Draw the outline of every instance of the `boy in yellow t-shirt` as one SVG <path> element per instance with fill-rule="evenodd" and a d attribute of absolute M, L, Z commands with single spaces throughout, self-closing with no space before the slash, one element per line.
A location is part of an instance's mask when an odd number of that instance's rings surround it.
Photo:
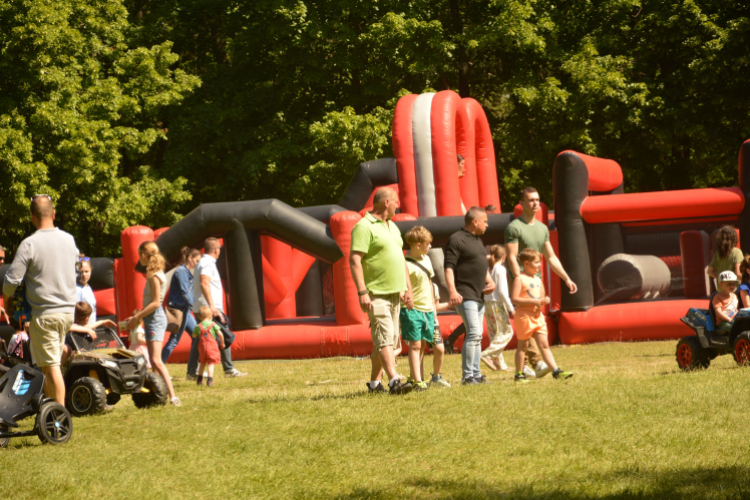
<path fill-rule="evenodd" d="M 406 255 L 406 263 L 412 288 L 414 308 L 410 310 L 402 305 L 399 320 L 401 328 L 401 335 L 409 349 L 408 356 L 410 368 L 410 380 L 415 392 L 426 391 L 428 387 L 424 379 L 423 359 L 427 344 L 434 345 L 434 370 L 431 384 L 443 387 L 451 387 L 442 378 L 440 371 L 444 350 L 442 342 L 434 342 L 435 320 L 435 300 L 432 280 L 434 273 L 430 260 L 427 254 L 431 246 L 432 236 L 428 230 L 421 226 L 415 226 L 405 234 L 405 239 L 411 248 Z"/>

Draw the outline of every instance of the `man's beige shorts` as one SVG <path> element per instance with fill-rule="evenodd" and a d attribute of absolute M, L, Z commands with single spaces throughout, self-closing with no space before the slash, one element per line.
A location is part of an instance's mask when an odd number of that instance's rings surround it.
<path fill-rule="evenodd" d="M 399 324 L 400 302 L 399 293 L 387 295 L 378 295 L 370 294 L 371 303 L 371 307 L 368 313 L 370 320 L 371 334 L 374 348 L 379 350 L 383 347 L 389 346 L 393 346 L 399 334 Z"/>
<path fill-rule="evenodd" d="M 39 316 L 32 316 L 30 324 L 30 339 L 32 359 L 38 367 L 60 366 L 63 343 L 66 335 L 74 321 L 74 314 L 70 313 L 52 313 Z"/>

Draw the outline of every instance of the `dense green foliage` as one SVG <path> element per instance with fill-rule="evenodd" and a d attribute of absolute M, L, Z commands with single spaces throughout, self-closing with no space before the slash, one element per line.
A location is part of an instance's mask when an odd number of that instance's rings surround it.
<path fill-rule="evenodd" d="M 136 222 L 160 226 L 202 202 L 276 197 L 298 206 L 337 202 L 358 162 L 391 155 L 390 122 L 397 98 L 407 92 L 452 89 L 478 100 L 487 112 L 493 129 L 504 211 L 514 205 L 514 192 L 525 183 L 536 185 L 551 205 L 551 169 L 555 155 L 566 148 L 618 160 L 626 173 L 626 190 L 638 191 L 736 184 L 736 156 L 739 145 L 750 135 L 750 103 L 745 95 L 750 85 L 750 5 L 721 1 L 645 2 L 641 0 L 410 0 L 253 0 L 85 0 L 0 2 L 2 70 L 0 77 L 0 170 L 11 195 L 0 211 L 2 241 L 15 241 L 27 226 L 25 196 L 44 188 L 56 194 L 65 225 L 90 253 L 115 252 L 119 229 Z"/>

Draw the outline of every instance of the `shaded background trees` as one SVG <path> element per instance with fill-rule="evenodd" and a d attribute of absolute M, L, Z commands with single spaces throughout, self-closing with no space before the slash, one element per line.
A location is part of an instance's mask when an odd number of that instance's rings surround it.
<path fill-rule="evenodd" d="M 250 3 L 233 0 L 67 0 L 47 15 L 29 18 L 31 9 L 45 9 L 43 1 L 29 0 L 14 5 L 0 0 L 0 45 L 3 49 L 0 95 L 0 167 L 7 198 L 2 207 L 3 241 L 15 241 L 28 228 L 26 196 L 45 188 L 58 194 L 66 228 L 75 234 L 82 249 L 97 255 L 117 252 L 118 231 L 130 224 L 166 225 L 201 202 L 277 197 L 296 206 L 336 202 L 358 162 L 391 155 L 390 122 L 397 98 L 407 92 L 452 89 L 478 100 L 485 107 L 493 129 L 504 211 L 513 206 L 517 189 L 533 183 L 551 204 L 551 166 L 557 153 L 567 148 L 619 160 L 625 173 L 627 190 L 638 191 L 736 184 L 736 150 L 750 134 L 749 70 L 750 8 L 737 2 L 553 1 L 256 0 Z M 67 50 L 47 36 L 63 24 L 69 32 Z M 41 75 L 41 60 L 47 56 L 62 78 Z"/>

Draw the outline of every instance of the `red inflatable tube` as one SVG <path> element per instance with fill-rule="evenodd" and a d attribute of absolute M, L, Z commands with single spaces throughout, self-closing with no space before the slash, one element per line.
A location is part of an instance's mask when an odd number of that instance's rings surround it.
<path fill-rule="evenodd" d="M 339 356 L 369 356 L 372 351 L 372 343 L 369 326 L 365 324 L 346 326 L 337 326 L 335 322 L 301 322 L 294 325 L 285 324 L 265 326 L 257 330 L 235 331 L 236 339 L 231 348 L 233 360 L 270 359 L 302 359 Z M 191 341 L 189 336 L 183 335 L 178 345 L 170 356 L 169 363 L 184 363 L 188 361 Z"/>
<path fill-rule="evenodd" d="M 566 150 L 558 154 L 558 156 L 567 153 L 573 153 L 582 159 L 588 171 L 589 182 L 588 191 L 605 192 L 612 191 L 623 183 L 623 176 L 621 168 L 619 164 L 613 160 L 605 159 L 587 155 L 570 150 Z"/>
<path fill-rule="evenodd" d="M 338 325 L 354 325 L 363 324 L 368 321 L 368 316 L 360 309 L 358 292 L 352 277 L 349 265 L 351 234 L 353 227 L 362 217 L 354 211 L 342 211 L 333 215 L 330 220 L 330 227 L 332 235 L 344 256 L 333 264 L 334 296 L 336 315 L 336 321 Z"/>
<path fill-rule="evenodd" d="M 122 260 L 124 281 L 125 286 L 124 290 L 126 299 L 124 313 L 127 317 L 131 315 L 134 310 L 142 308 L 142 296 L 146 280 L 145 275 L 134 270 L 139 260 L 138 251 L 138 246 L 144 242 L 154 240 L 154 233 L 150 228 L 143 226 L 132 226 L 124 230 L 121 234 L 121 243 L 123 256 Z"/>
<path fill-rule="evenodd" d="M 393 149 L 397 164 L 398 176 L 399 196 L 402 210 L 411 213 L 419 213 L 416 182 L 412 128 L 412 113 L 414 102 L 418 96 L 413 93 L 402 97 L 397 103 L 394 113 L 392 132 Z"/>
<path fill-rule="evenodd" d="M 295 248 L 292 248 L 292 254 L 293 270 L 292 293 L 296 293 L 311 267 L 315 263 L 316 259 L 310 255 Z"/>
<path fill-rule="evenodd" d="M 266 303 L 266 319 L 281 319 L 294 318 L 296 314 L 296 303 L 293 285 L 293 270 L 292 247 L 270 236 L 262 235 L 261 240 L 264 263 L 269 263 L 268 267 L 264 266 L 263 272 L 264 276 L 264 285 L 269 282 L 274 274 L 283 283 L 283 287 L 278 287 L 271 301 Z"/>
<path fill-rule="evenodd" d="M 739 188 L 711 188 L 643 193 L 616 194 L 586 198 L 581 205 L 580 212 L 586 222 L 590 224 L 660 220 L 666 220 L 740 214 L 744 206 L 744 196 Z"/>
<path fill-rule="evenodd" d="M 438 216 L 464 215 L 461 209 L 461 192 L 459 188 L 458 176 L 457 153 L 466 158 L 467 170 L 470 162 L 474 169 L 474 151 L 467 146 L 473 143 L 473 134 L 466 110 L 458 94 L 452 91 L 441 91 L 435 95 L 432 101 L 430 118 L 432 143 L 432 153 L 435 189 L 435 195 Z M 420 212 L 407 209 L 404 212 L 415 213 Z M 472 205 L 465 202 L 467 208 Z"/>
<path fill-rule="evenodd" d="M 93 291 L 97 304 L 96 311 L 97 317 L 115 315 L 117 314 L 115 291 L 114 287 L 109 289 L 97 290 Z"/>
<path fill-rule="evenodd" d="M 268 261 L 264 254 L 262 257 L 264 294 L 264 299 L 267 305 L 275 305 L 280 303 L 286 298 L 287 292 L 287 288 L 283 281 L 278 275 L 271 264 Z"/>
<path fill-rule="evenodd" d="M 682 232 L 679 238 L 680 244 L 682 272 L 684 289 L 684 294 L 686 298 L 699 298 L 707 296 L 709 292 L 708 282 L 705 270 L 710 260 L 708 236 L 704 231 L 691 230 Z"/>
<path fill-rule="evenodd" d="M 463 98 L 462 100 L 474 133 L 474 149 L 476 177 L 473 184 L 476 188 L 478 200 L 475 204 L 482 207 L 493 205 L 497 207 L 497 213 L 501 212 L 501 203 L 499 194 L 494 147 L 490 127 L 484 111 L 479 103 L 471 98 Z M 464 182 L 461 187 L 462 197 L 467 208 L 470 206 L 465 202 L 474 193 L 464 191 Z"/>
<path fill-rule="evenodd" d="M 632 341 L 674 339 L 693 334 L 692 330 L 680 321 L 690 307 L 705 308 L 708 304 L 708 298 L 701 300 L 669 300 L 646 302 L 621 303 L 596 306 L 584 312 L 562 312 L 559 317 L 559 337 L 562 344 L 592 343 L 610 341 Z"/>

